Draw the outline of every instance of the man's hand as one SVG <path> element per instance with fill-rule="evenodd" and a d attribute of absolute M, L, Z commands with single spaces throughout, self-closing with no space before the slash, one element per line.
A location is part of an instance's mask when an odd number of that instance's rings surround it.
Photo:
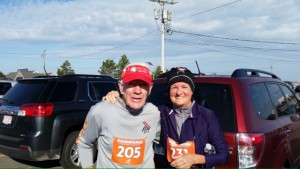
<path fill-rule="evenodd" d="M 94 169 L 95 168 L 94 165 L 93 165 L 86 167 L 86 169 Z"/>
<path fill-rule="evenodd" d="M 111 92 L 107 93 L 107 95 L 102 98 L 102 101 L 106 101 L 110 103 L 115 103 L 117 99 L 118 96 L 119 98 L 119 92 L 117 91 L 109 91 Z"/>

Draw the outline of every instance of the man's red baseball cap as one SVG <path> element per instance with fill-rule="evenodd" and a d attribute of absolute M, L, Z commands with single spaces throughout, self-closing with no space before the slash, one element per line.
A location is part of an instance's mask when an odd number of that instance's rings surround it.
<path fill-rule="evenodd" d="M 133 63 L 128 65 L 123 69 L 123 71 L 121 77 L 124 83 L 128 83 L 134 80 L 141 80 L 145 82 L 149 85 L 151 86 L 152 84 L 152 80 L 151 73 L 149 68 L 146 64 L 142 63 Z"/>

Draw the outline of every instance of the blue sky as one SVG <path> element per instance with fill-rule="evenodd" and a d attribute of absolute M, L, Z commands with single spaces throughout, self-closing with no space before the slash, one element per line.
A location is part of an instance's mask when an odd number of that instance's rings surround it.
<path fill-rule="evenodd" d="M 149 62 L 153 63 L 152 70 L 161 63 L 161 34 L 158 28 L 160 24 L 154 20 L 154 9 L 160 9 L 159 4 L 146 0 L 105 0 L 43 0 L 0 0 L 0 71 L 6 74 L 21 68 L 43 72 L 43 60 L 41 56 L 44 50 L 46 50 L 45 60 L 47 72 L 56 72 L 65 60 L 69 61 L 76 73 L 89 74 L 98 74 L 99 68 L 106 59 L 113 59 L 116 63 L 124 53 L 131 62 Z M 246 68 L 259 69 L 277 74 L 282 80 L 300 81 L 300 0 L 243 0 L 239 1 L 221 0 L 177 0 L 175 5 L 165 5 L 166 9 L 172 12 L 172 21 L 170 27 L 173 32 L 165 35 L 165 68 L 169 69 L 175 66 L 185 66 L 197 73 L 196 60 L 201 71 L 207 74 L 231 74 L 235 68 Z"/>

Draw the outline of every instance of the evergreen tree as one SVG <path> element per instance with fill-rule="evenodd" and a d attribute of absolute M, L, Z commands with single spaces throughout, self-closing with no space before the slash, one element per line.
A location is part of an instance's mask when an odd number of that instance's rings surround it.
<path fill-rule="evenodd" d="M 116 67 L 117 69 L 116 63 L 112 60 L 108 59 L 102 62 L 102 66 L 99 68 L 98 72 L 102 75 L 107 75 L 112 76 L 113 76 L 113 78 L 116 71 Z"/>
<path fill-rule="evenodd" d="M 124 53 L 121 57 L 121 58 L 118 62 L 116 71 L 115 72 L 114 77 L 119 78 L 120 78 L 121 75 L 123 70 L 126 66 L 127 65 L 130 63 L 129 60 L 125 54 Z"/>
<path fill-rule="evenodd" d="M 0 78 L 5 78 L 5 77 L 4 73 L 0 71 Z"/>
<path fill-rule="evenodd" d="M 71 65 L 68 60 L 63 61 L 65 62 L 60 66 L 61 67 L 57 69 L 57 75 L 62 76 L 60 75 L 74 74 L 75 72 L 71 67 Z"/>
<path fill-rule="evenodd" d="M 152 77 L 153 79 L 157 77 L 163 73 L 162 68 L 161 70 L 161 66 L 157 66 L 154 71 L 153 73 L 152 71 Z"/>

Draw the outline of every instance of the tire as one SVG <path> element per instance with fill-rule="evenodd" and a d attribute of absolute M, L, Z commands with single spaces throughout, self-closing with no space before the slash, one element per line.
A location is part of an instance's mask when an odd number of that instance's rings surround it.
<path fill-rule="evenodd" d="M 67 137 L 64 143 L 63 148 L 61 155 L 60 161 L 59 162 L 63 168 L 81 168 L 79 158 L 77 148 L 77 144 L 76 146 L 75 141 L 79 133 L 79 131 L 75 131 L 71 133 L 70 133 Z"/>
<path fill-rule="evenodd" d="M 80 163 L 77 147 L 77 146 L 75 143 L 77 136 L 78 138 L 79 132 L 80 131 L 73 131 L 75 132 L 71 132 L 67 137 L 64 143 L 63 150 L 61 154 L 61 157 L 59 161 L 60 165 L 64 168 L 70 168 L 72 169 L 81 168 Z M 93 148 L 93 157 L 94 157 L 93 161 L 96 162 L 97 156 L 97 141 Z"/>

